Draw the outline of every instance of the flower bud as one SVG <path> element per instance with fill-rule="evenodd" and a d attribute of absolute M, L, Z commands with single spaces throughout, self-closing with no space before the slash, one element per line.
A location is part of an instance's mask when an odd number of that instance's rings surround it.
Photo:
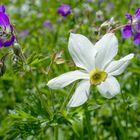
<path fill-rule="evenodd" d="M 13 48 L 14 54 L 17 54 L 15 55 L 20 56 L 21 52 L 21 49 L 19 44 L 18 43 L 14 43 Z"/>
<path fill-rule="evenodd" d="M 6 67 L 3 60 L 0 60 L 0 77 L 3 76 L 4 72 L 5 74 L 6 68 Z"/>

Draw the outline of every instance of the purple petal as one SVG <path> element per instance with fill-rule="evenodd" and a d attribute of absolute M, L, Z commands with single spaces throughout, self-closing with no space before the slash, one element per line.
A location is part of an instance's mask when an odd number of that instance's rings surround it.
<path fill-rule="evenodd" d="M 5 6 L 4 5 L 0 5 L 0 12 L 5 13 Z"/>
<path fill-rule="evenodd" d="M 140 45 L 140 34 L 136 34 L 134 37 L 134 44 L 136 45 Z"/>
<path fill-rule="evenodd" d="M 125 16 L 127 19 L 132 21 L 132 15 L 128 13 L 126 13 Z"/>
<path fill-rule="evenodd" d="M 16 37 L 14 36 L 13 36 L 8 40 L 4 43 L 5 48 L 6 47 L 11 46 L 14 42 Z"/>
<path fill-rule="evenodd" d="M 135 14 L 135 18 L 138 18 L 139 20 L 140 16 L 140 7 L 136 10 Z"/>
<path fill-rule="evenodd" d="M 5 26 L 3 27 L 10 26 L 10 22 L 8 16 L 5 14 L 0 12 L 0 26 Z"/>
<path fill-rule="evenodd" d="M 63 4 L 58 8 L 57 12 L 60 14 L 60 15 L 64 17 L 70 14 L 71 12 L 71 7 L 69 5 Z"/>
<path fill-rule="evenodd" d="M 0 39 L 0 48 L 5 47 L 11 46 L 14 42 L 16 37 L 14 35 L 9 38 L 11 39 L 6 40 Z"/>
<path fill-rule="evenodd" d="M 128 38 L 132 36 L 133 34 L 132 30 L 132 26 L 131 25 L 127 25 L 123 27 L 122 34 L 123 39 L 124 38 Z"/>

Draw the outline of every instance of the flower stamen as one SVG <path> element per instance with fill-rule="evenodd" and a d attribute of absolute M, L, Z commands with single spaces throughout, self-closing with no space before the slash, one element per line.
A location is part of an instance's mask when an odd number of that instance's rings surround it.
<path fill-rule="evenodd" d="M 94 70 L 89 73 L 90 77 L 90 82 L 91 84 L 97 86 L 95 85 L 99 85 L 102 81 L 105 81 L 107 77 L 107 73 L 105 71 L 98 69 L 96 69 Z"/>

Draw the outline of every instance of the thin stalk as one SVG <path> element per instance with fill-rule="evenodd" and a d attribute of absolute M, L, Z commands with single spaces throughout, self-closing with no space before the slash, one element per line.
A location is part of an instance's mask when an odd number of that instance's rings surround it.
<path fill-rule="evenodd" d="M 126 125 L 125 129 L 126 133 L 126 137 L 128 140 L 128 118 L 127 113 L 127 109 L 126 107 L 125 113 Z M 121 91 L 122 98 L 125 105 L 128 106 L 128 105 L 125 99 L 123 94 L 122 93 Z"/>
<path fill-rule="evenodd" d="M 86 124 L 88 131 L 88 138 L 89 140 L 93 140 L 92 130 L 91 125 L 91 123 L 90 120 L 91 122 L 90 117 L 90 112 L 88 111 L 88 107 L 86 103 L 85 105 L 85 109 L 84 107 L 85 111 Z"/>
<path fill-rule="evenodd" d="M 120 29 L 127 25 L 126 23 L 125 25 L 123 25 L 119 26 L 114 29 L 110 30 L 110 32 L 113 32 L 111 33 L 115 32 L 115 31 Z"/>
<path fill-rule="evenodd" d="M 108 31 L 108 32 L 112 32 L 113 33 L 118 30 L 122 28 L 128 24 L 124 24 L 126 25 L 121 25 L 113 29 Z M 100 27 L 98 33 L 97 37 L 99 40 L 100 34 L 102 27 Z"/>
<path fill-rule="evenodd" d="M 52 106 L 52 109 L 55 114 L 55 110 L 54 106 L 55 102 L 54 101 L 55 98 L 54 93 L 53 95 L 51 88 L 50 91 L 49 96 L 50 102 L 50 106 Z"/>
<path fill-rule="evenodd" d="M 130 21 L 132 22 L 124 25 L 121 25 L 109 31 L 113 33 L 118 30 L 126 26 L 126 25 L 130 25 L 130 24 L 134 26 L 138 21 L 139 20 L 134 21 Z"/>
<path fill-rule="evenodd" d="M 60 109 L 60 112 L 62 112 L 66 105 L 68 101 L 71 96 L 72 91 L 75 85 L 75 83 L 74 83 L 71 88 L 70 91 L 67 96 L 66 99 L 62 105 Z"/>
<path fill-rule="evenodd" d="M 58 128 L 59 127 L 55 126 L 54 131 L 55 140 L 58 140 Z"/>
<path fill-rule="evenodd" d="M 52 56 L 52 57 L 51 61 L 48 67 L 48 75 L 53 64 L 55 59 L 56 53 Z"/>

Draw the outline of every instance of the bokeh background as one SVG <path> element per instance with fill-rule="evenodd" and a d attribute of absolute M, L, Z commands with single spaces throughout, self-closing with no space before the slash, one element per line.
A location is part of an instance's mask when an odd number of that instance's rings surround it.
<path fill-rule="evenodd" d="M 50 79 L 68 71 L 76 69 L 68 52 L 68 40 L 70 32 L 80 33 L 86 36 L 94 43 L 101 37 L 98 34 L 98 30 L 103 22 L 113 17 L 115 23 L 112 28 L 125 24 L 129 21 L 125 17 L 125 13 L 128 12 L 134 14 L 137 8 L 140 7 L 140 0 L 1 0 L 0 2 L 6 6 L 6 11 L 14 27 L 17 39 L 26 58 L 26 62 L 24 63 L 16 60 L 12 50 L 12 47 L 0 49 L 0 58 L 8 52 L 12 52 L 5 61 L 6 68 L 6 72 L 0 79 L 0 139 L 9 140 L 89 140 L 139 140 L 140 138 L 140 57 L 140 47 L 133 44 L 132 38 L 123 40 L 120 29 L 115 33 L 119 41 L 119 52 L 115 59 L 120 58 L 131 52 L 135 53 L 135 57 L 131 62 L 127 69 L 118 79 L 121 85 L 121 93 L 112 99 L 109 100 L 102 97 L 97 90 L 93 88 L 90 95 L 88 102 L 81 107 L 69 109 L 62 105 L 64 102 L 69 91 L 71 90 L 72 86 L 69 86 L 62 90 L 50 90 L 46 85 L 47 81 Z M 63 17 L 56 11 L 62 3 L 70 5 L 72 11 L 67 17 Z M 101 35 L 106 34 L 106 27 L 101 30 Z"/>

